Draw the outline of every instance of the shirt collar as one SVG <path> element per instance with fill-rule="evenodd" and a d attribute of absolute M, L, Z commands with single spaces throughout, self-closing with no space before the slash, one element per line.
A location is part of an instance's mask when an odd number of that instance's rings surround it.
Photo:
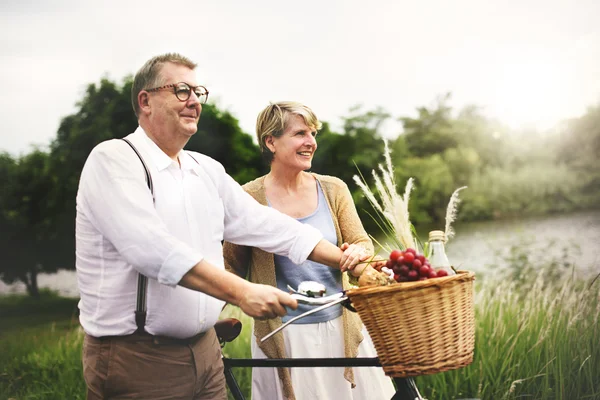
<path fill-rule="evenodd" d="M 189 170 L 199 176 L 201 175 L 201 169 L 199 163 L 199 159 L 198 155 L 191 156 L 189 152 L 183 151 L 179 153 L 179 158 L 181 165 L 181 170 Z"/>
<path fill-rule="evenodd" d="M 134 136 L 139 138 L 143 143 L 151 160 L 152 164 L 154 164 L 159 172 L 167 168 L 176 162 L 172 160 L 169 156 L 165 154 L 140 126 L 139 126 L 133 134 Z M 180 160 L 188 158 L 183 150 L 179 152 L 178 157 Z M 192 159 L 190 161 L 195 163 Z M 183 167 L 183 161 L 182 163 L 182 169 Z"/>

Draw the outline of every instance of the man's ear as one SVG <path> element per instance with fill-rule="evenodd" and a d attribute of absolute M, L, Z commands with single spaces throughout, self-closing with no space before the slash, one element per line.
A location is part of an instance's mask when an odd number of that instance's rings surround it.
<path fill-rule="evenodd" d="M 144 112 L 148 113 L 150 109 L 149 102 L 149 96 L 148 92 L 144 91 L 140 91 L 137 98 L 138 104 L 141 111 Z"/>
<path fill-rule="evenodd" d="M 265 139 L 265 144 L 268 149 L 273 153 L 275 153 L 274 137 L 271 135 L 267 135 Z"/>

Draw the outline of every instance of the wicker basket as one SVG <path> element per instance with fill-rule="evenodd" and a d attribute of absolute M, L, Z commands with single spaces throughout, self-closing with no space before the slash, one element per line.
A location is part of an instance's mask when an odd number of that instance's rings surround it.
<path fill-rule="evenodd" d="M 368 287 L 348 290 L 347 294 L 359 314 L 371 337 L 386 375 L 393 377 L 407 377 L 438 373 L 467 366 L 472 362 L 474 347 L 474 323 L 473 290 L 474 273 L 466 271 L 458 271 L 457 275 L 421 281 L 395 284 L 382 287 Z"/>

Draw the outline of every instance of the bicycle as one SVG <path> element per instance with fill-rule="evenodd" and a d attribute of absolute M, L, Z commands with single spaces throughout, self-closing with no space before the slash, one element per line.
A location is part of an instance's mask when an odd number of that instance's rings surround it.
<path fill-rule="evenodd" d="M 306 358 L 268 359 L 252 359 L 230 358 L 223 356 L 224 372 L 227 386 L 235 400 L 246 400 L 237 382 L 233 373 L 232 368 L 239 367 L 285 367 L 289 368 L 300 367 L 382 367 L 378 358 Z M 242 331 L 242 322 L 234 318 L 227 318 L 217 322 L 215 329 L 222 347 L 227 343 L 236 339 Z M 421 396 L 412 378 L 392 378 L 396 391 L 391 400 L 425 400 Z"/>

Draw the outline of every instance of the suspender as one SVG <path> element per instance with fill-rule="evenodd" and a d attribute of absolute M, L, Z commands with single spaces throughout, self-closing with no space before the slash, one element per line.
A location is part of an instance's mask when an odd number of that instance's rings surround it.
<path fill-rule="evenodd" d="M 139 332 L 143 332 L 145 325 L 147 312 L 146 301 L 148 278 L 142 274 L 138 274 L 137 297 L 135 316 L 136 325 Z M 141 155 L 134 145 L 126 138 L 122 138 L 133 150 L 142 163 L 145 173 L 146 181 L 154 202 L 155 200 L 153 188 L 153 184 L 150 172 L 146 164 Z M 189 153 L 188 153 L 193 160 L 198 164 L 200 163 Z"/>
<path fill-rule="evenodd" d="M 143 332 L 145 325 L 147 312 L 146 308 L 147 282 L 147 277 L 139 273 L 138 275 L 137 294 L 137 298 L 135 314 L 135 321 L 139 332 Z M 149 169 L 138 151 L 132 143 L 127 138 L 122 138 L 134 151 L 140 160 L 145 171 L 146 181 L 153 198 L 153 203 L 155 199 L 154 197 L 153 184 Z"/>

